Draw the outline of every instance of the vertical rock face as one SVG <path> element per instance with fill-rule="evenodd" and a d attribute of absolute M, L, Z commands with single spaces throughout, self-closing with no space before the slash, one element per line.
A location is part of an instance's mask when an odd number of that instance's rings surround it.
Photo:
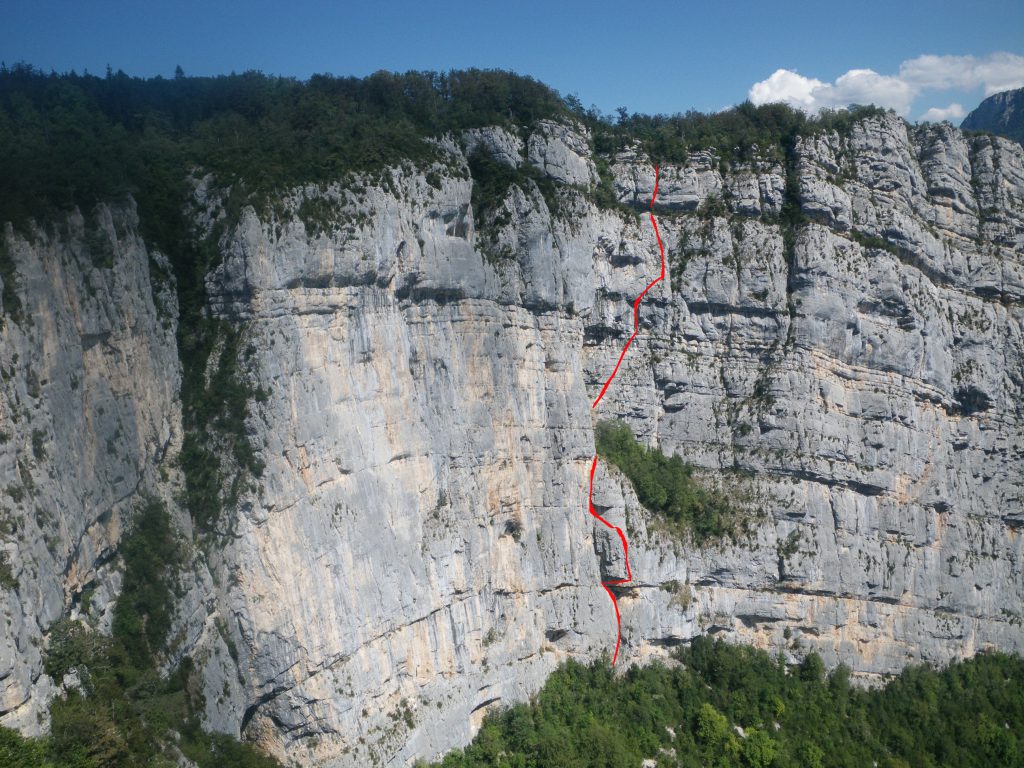
<path fill-rule="evenodd" d="M 137 233 L 134 209 L 101 206 L 87 216 L 73 215 L 27 238 L 7 228 L 2 244 L 17 276 L 16 302 L 3 307 L 5 325 L 0 336 L 0 489 L 0 544 L 11 573 L 0 590 L 3 611 L 0 639 L 0 723 L 34 734 L 45 725 L 46 704 L 53 687 L 41 668 L 41 637 L 51 624 L 65 614 L 80 615 L 92 607 L 92 619 L 109 628 L 109 609 L 120 584 L 116 547 L 123 526 L 144 496 L 161 494 L 157 468 L 180 441 L 179 370 L 175 340 L 176 297 L 162 255 L 148 251 Z"/>
<path fill-rule="evenodd" d="M 640 334 L 596 413 L 589 408 L 631 329 L 632 301 L 660 269 L 657 245 L 647 217 L 595 207 L 586 194 L 599 180 L 587 137 L 576 126 L 542 123 L 524 139 L 497 128 L 445 142 L 449 162 L 321 188 L 297 189 L 265 220 L 250 209 L 221 242 L 222 262 L 206 279 L 211 311 L 241 324 L 260 398 L 247 425 L 266 471 L 235 511 L 231 536 L 189 580 L 176 633 L 205 674 L 208 724 L 257 739 L 279 754 L 320 765 L 401 764 L 463 744 L 491 707 L 528 697 L 561 660 L 611 654 L 616 620 L 600 581 L 622 576 L 621 552 L 585 510 L 595 420 L 622 418 L 644 442 L 681 455 L 741 500 L 753 520 L 750 539 L 702 548 L 672 538 L 637 502 L 627 482 L 602 462 L 595 481 L 594 504 L 629 535 L 634 584 L 622 591 L 623 664 L 643 661 L 704 631 L 796 655 L 811 650 L 866 677 L 890 674 L 912 661 L 942 662 L 991 647 L 1023 651 L 1021 558 L 1024 353 L 1024 150 L 1006 140 L 966 137 L 947 126 L 912 128 L 896 118 L 875 117 L 856 123 L 850 133 L 803 136 L 784 165 L 768 155 L 728 169 L 712 152 L 695 153 L 687 164 L 662 167 L 657 213 L 670 273 L 643 300 Z M 105 455 L 88 477 L 97 495 L 66 514 L 90 544 L 55 570 L 34 528 L 31 560 L 16 552 L 19 587 L 4 596 L 40 602 L 25 609 L 33 626 L 5 625 L 6 722 L 18 722 L 18 697 L 46 695 L 31 639 L 74 603 L 79 585 L 109 572 L 118 513 L 141 488 L 162 488 L 152 473 L 178 428 L 173 332 L 153 305 L 142 243 L 116 251 L 121 270 L 84 269 L 71 231 L 46 248 L 13 238 L 23 297 L 39 296 L 52 336 L 17 327 L 5 336 L 4 367 L 55 348 L 79 350 L 45 374 L 49 384 L 83 369 L 110 390 L 132 451 L 123 467 Z M 528 179 L 513 185 L 482 222 L 474 220 L 467 156 L 482 150 L 508 166 L 530 165 L 553 181 L 554 198 Z M 614 192 L 624 205 L 646 206 L 655 185 L 651 162 L 635 149 L 611 160 Z M 97 409 L 72 413 L 58 467 L 70 466 L 108 428 Z M 10 483 L 32 437 L 23 422 L 0 453 Z M 107 303 L 76 298 L 95 276 L 133 282 Z M 790 174 L 807 223 L 789 231 L 779 225 Z M 110 333 L 101 363 L 86 358 L 84 322 Z M 297 213 L 307 198 L 328 203 L 335 220 L 308 226 Z M 4 384 L 9 408 L 30 379 L 20 371 Z M 67 506 L 82 488 L 50 481 Z M 47 575 L 32 576 L 22 562 L 50 563 Z M 66 399 L 54 391 L 40 401 L 52 409 Z"/>

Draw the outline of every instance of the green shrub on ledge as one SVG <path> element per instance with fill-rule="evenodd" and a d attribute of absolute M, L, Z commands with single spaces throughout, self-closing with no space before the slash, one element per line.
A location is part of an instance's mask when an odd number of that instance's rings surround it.
<path fill-rule="evenodd" d="M 648 509 L 664 517 L 671 526 L 691 534 L 697 543 L 702 544 L 712 540 L 735 536 L 739 532 L 740 512 L 721 492 L 707 488 L 695 478 L 693 466 L 686 463 L 677 455 L 668 458 L 658 450 L 646 448 L 637 442 L 628 426 L 621 422 L 599 422 L 596 431 L 596 445 L 598 454 L 623 472 L 631 483 L 640 502 Z"/>

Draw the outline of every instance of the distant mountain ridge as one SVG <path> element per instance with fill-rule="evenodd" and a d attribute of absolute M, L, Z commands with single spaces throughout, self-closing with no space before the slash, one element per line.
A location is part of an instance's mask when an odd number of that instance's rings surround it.
<path fill-rule="evenodd" d="M 1007 137 L 1024 144 L 1024 88 L 1000 92 L 987 98 L 965 118 L 961 125 L 962 129 L 986 131 Z"/>

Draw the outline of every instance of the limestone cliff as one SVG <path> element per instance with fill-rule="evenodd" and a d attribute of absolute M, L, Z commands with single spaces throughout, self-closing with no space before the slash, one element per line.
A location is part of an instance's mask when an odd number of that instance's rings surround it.
<path fill-rule="evenodd" d="M 660 268 L 654 233 L 642 211 L 653 191 L 654 166 L 638 147 L 605 159 L 620 206 L 597 207 L 591 194 L 602 178 L 583 127 L 542 121 L 520 137 L 496 127 L 440 140 L 445 161 L 294 190 L 264 215 L 249 207 L 220 240 L 221 263 L 206 277 L 210 310 L 242 328 L 250 382 L 264 392 L 246 425 L 266 470 L 236 508 L 216 547 L 200 547 L 183 583 L 173 653 L 192 655 L 203 669 L 209 725 L 252 738 L 301 763 L 329 765 L 401 764 L 463 744 L 490 707 L 527 697 L 560 661 L 611 652 L 615 619 L 600 581 L 621 576 L 621 552 L 586 512 L 586 487 L 596 419 L 623 418 L 641 439 L 700 466 L 746 506 L 754 523 L 748 540 L 702 548 L 672 538 L 638 504 L 627 482 L 601 464 L 594 504 L 629 533 L 635 583 L 622 590 L 623 664 L 645 661 L 703 631 L 797 655 L 812 649 L 870 679 L 916 661 L 942 662 L 990 647 L 1024 651 L 1022 554 L 1024 439 L 1024 149 L 1004 139 L 966 136 L 948 126 L 913 127 L 894 117 L 869 117 L 848 133 L 807 133 L 783 162 L 769 154 L 728 168 L 713 151 L 695 152 L 684 165 L 663 165 L 656 213 L 669 256 L 668 277 L 644 299 L 640 333 L 597 413 L 589 407 L 630 331 L 632 301 Z M 52 685 L 41 673 L 39 641 L 61 612 L 79 610 L 84 588 L 106 598 L 117 590 L 116 549 L 120 517 L 136 496 L 157 493 L 173 503 L 181 429 L 172 297 L 128 210 L 104 209 L 31 240 L 6 232 L 24 311 L 3 332 L 2 486 L 8 489 L 4 545 L 18 586 L 2 592 L 8 608 L 2 633 L 3 723 L 32 728 Z M 530 171 L 477 221 L 469 153 Z M 220 202 L 197 186 L 199 220 L 217 220 Z M 802 225 L 779 223 L 786 203 L 800 206 Z M 99 241 L 111 249 L 106 263 L 88 249 Z M 174 519 L 189 537 L 188 515 L 178 508 Z M 32 454 L 38 429 L 46 457 Z"/>
<path fill-rule="evenodd" d="M 101 206 L 88 217 L 75 214 L 47 229 L 36 228 L 30 241 L 7 226 L 3 239 L 4 255 L 16 266 L 16 290 L 5 292 L 4 327 L 0 337 L 0 487 L 0 540 L 10 579 L 0 595 L 4 609 L 0 643 L 0 707 L 3 724 L 36 733 L 45 723 L 46 701 L 54 686 L 41 669 L 41 640 L 52 623 L 66 614 L 77 616 L 90 609 L 100 628 L 110 628 L 109 610 L 120 585 L 117 545 L 125 518 L 144 497 L 161 492 L 160 476 L 171 469 L 169 458 L 180 442 L 179 369 L 175 339 L 176 295 L 166 276 L 169 270 L 161 254 L 148 251 L 138 233 L 134 208 Z"/>

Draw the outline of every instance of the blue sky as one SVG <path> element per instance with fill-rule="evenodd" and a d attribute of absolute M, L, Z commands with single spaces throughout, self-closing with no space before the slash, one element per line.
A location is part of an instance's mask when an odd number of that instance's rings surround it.
<path fill-rule="evenodd" d="M 936 107 L 956 121 L 955 103 L 968 112 L 994 87 L 1024 84 L 1024 1 L 979 1 L 800 3 L 777 0 L 754 2 L 566 2 L 533 0 L 426 2 L 311 2 L 307 0 L 234 2 L 82 0 L 0 0 L 0 57 L 9 64 L 22 60 L 44 69 L 103 72 L 108 65 L 135 75 L 171 75 L 179 63 L 188 74 L 214 74 L 251 69 L 303 78 L 315 72 L 362 75 L 381 69 L 395 70 L 497 67 L 529 74 L 608 113 L 621 105 L 640 112 L 709 111 L 742 101 L 759 82 L 758 99 L 787 100 L 810 109 L 857 100 L 884 100 L 914 120 Z"/>

